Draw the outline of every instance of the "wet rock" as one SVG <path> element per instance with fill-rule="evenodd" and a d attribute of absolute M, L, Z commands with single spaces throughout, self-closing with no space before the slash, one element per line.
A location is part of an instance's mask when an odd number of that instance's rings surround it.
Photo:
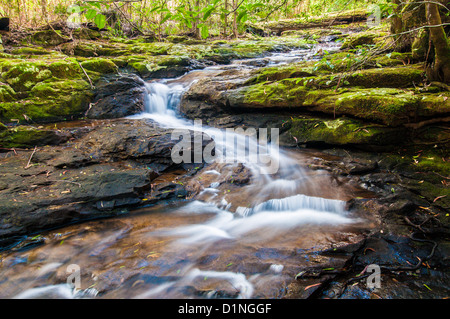
<path fill-rule="evenodd" d="M 139 77 L 135 75 L 123 75 L 119 76 L 114 76 L 103 79 L 97 84 L 94 98 L 86 115 L 89 118 L 100 119 L 125 117 L 143 112 L 145 108 L 145 103 L 147 92 L 144 81 Z"/>
<path fill-rule="evenodd" d="M 248 168 L 247 168 L 242 164 L 238 164 L 237 166 L 232 169 L 232 175 L 227 178 L 226 182 L 235 184 L 239 185 L 243 185 L 248 184 L 252 175 Z"/>
<path fill-rule="evenodd" d="M 26 165 L 30 159 L 30 152 L 22 152 L 0 160 L 0 165 L 4 173 L 0 174 L 0 196 L 6 199 L 0 203 L 0 246 L 10 242 L 15 236 L 28 234 L 46 229 L 89 219 L 107 217 L 128 212 L 131 207 L 167 200 L 185 199 L 189 194 L 182 182 L 154 182 L 155 179 L 171 169 L 181 168 L 183 177 L 183 167 L 173 161 L 171 150 L 181 139 L 172 139 L 171 130 L 158 128 L 152 121 L 141 120 L 117 120 L 109 122 L 105 122 L 86 133 L 79 139 L 62 146 L 37 148 L 30 165 Z M 186 150 L 192 157 L 193 147 Z M 204 138 L 203 148 L 210 140 Z M 194 132 L 190 132 L 194 141 Z M 186 177 L 190 174 L 185 171 Z"/>

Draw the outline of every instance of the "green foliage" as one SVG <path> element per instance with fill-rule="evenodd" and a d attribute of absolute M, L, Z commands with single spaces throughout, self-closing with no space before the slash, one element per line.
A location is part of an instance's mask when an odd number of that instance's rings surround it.
<path fill-rule="evenodd" d="M 237 31 L 242 32 L 247 28 L 247 24 L 255 22 L 277 21 L 281 19 L 294 19 L 300 17 L 308 19 L 313 16 L 321 16 L 325 13 L 362 8 L 368 8 L 374 4 L 379 5 L 382 15 L 387 16 L 392 14 L 395 6 L 390 0 L 360 0 L 356 1 L 342 0 L 329 1 L 325 0 L 310 0 L 306 2 L 299 0 L 214 0 L 210 1 L 204 0 L 144 0 L 136 2 L 87 1 L 81 0 L 32 0 L 10 1 L 2 0 L 0 4 L 0 12 L 7 12 L 12 19 L 14 26 L 21 28 L 25 25 L 35 26 L 45 24 L 49 21 L 59 20 L 72 22 L 76 24 L 84 22 L 92 22 L 100 29 L 106 28 L 115 36 L 123 36 L 122 27 L 126 25 L 145 31 L 151 31 L 158 35 L 160 39 L 166 35 L 185 33 L 194 33 L 200 38 L 208 38 L 224 32 L 229 36 L 235 19 Z M 115 12 L 119 17 L 117 21 L 110 21 L 107 12 Z M 112 22 L 116 23 L 116 28 L 107 26 Z M 46 18 L 41 14 L 46 11 Z"/>
<path fill-rule="evenodd" d="M 100 29 L 105 29 L 107 22 L 106 16 L 102 12 L 105 8 L 109 9 L 109 4 L 102 4 L 98 2 L 90 2 L 78 1 L 76 6 L 72 10 L 72 11 L 83 14 L 84 18 L 95 23 L 95 25 Z"/>

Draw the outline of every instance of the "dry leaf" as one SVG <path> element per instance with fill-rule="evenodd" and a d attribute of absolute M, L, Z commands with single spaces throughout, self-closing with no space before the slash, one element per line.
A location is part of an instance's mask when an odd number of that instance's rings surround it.
<path fill-rule="evenodd" d="M 439 196 L 434 199 L 433 202 L 433 203 L 442 198 L 446 197 L 448 195 L 442 195 L 444 196 Z"/>

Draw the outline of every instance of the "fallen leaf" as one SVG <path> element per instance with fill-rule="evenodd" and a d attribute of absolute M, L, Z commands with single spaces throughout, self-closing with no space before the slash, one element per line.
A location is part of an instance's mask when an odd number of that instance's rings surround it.
<path fill-rule="evenodd" d="M 296 280 L 297 278 L 302 276 L 302 275 L 306 273 L 306 271 L 302 271 L 298 273 L 295 277 Z"/>
<path fill-rule="evenodd" d="M 315 284 L 305 287 L 304 291 L 305 290 L 306 291 L 308 289 L 321 285 L 321 283 L 316 283 L 318 284 Z"/>
<path fill-rule="evenodd" d="M 429 290 L 432 291 L 432 289 L 428 286 L 426 284 L 422 284 Z"/>
<path fill-rule="evenodd" d="M 448 195 L 442 195 L 444 196 L 439 196 L 434 199 L 433 202 L 433 203 L 442 198 L 446 197 Z"/>

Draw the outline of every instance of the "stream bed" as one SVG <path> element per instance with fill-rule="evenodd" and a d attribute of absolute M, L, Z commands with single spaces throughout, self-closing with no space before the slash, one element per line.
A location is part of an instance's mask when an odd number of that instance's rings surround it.
<path fill-rule="evenodd" d="M 0 273 L 0 298 L 275 298 L 292 297 L 290 286 L 300 274 L 301 269 L 337 269 L 343 267 L 349 257 L 327 256 L 320 253 L 360 242 L 366 232 L 374 227 L 374 222 L 368 214 L 348 208 L 347 202 L 354 198 L 374 198 L 373 193 L 348 183 L 337 182 L 336 177 L 327 170 L 309 168 L 308 164 L 318 157 L 326 158 L 327 154 L 279 148 L 270 143 L 261 143 L 253 137 L 206 126 L 199 127 L 178 115 L 177 108 L 184 92 L 199 78 L 207 76 L 212 77 L 223 71 L 289 63 L 306 59 L 314 59 L 317 50 L 339 50 L 339 44 L 327 42 L 326 47 L 273 54 L 259 59 L 235 61 L 230 65 L 209 67 L 205 69 L 193 71 L 179 78 L 158 80 L 147 83 L 146 112 L 127 118 L 131 120 L 150 120 L 163 128 L 200 131 L 214 139 L 216 152 L 233 156 L 233 161 L 216 160 L 201 168 L 188 182 L 196 191 L 194 198 L 183 199 L 172 203 L 156 204 L 133 210 L 128 214 L 112 218 L 89 221 L 39 233 L 39 246 L 3 252 Z M 255 149 L 264 154 L 277 169 L 268 172 L 266 166 L 253 159 L 251 151 Z M 77 275 L 77 290 L 72 287 L 74 270 Z"/>

